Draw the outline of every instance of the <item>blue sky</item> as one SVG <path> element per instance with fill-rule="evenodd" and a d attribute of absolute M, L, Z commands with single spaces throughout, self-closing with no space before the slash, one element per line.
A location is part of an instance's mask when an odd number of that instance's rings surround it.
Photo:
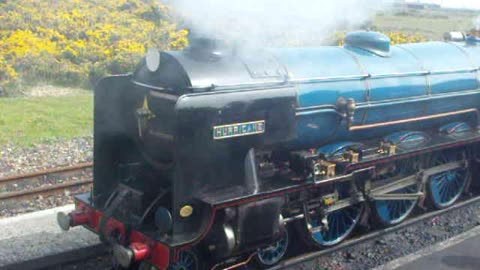
<path fill-rule="evenodd" d="M 480 9 L 480 0 L 420 0 L 420 2 L 430 3 L 443 4 L 441 5 L 445 7 L 456 8 L 465 8 Z M 417 0 L 407 0 L 407 2 L 417 2 Z"/>

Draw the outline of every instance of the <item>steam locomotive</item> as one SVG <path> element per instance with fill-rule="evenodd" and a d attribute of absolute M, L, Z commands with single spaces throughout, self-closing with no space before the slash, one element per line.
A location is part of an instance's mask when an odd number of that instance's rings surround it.
<path fill-rule="evenodd" d="M 374 32 L 355 32 L 347 35 L 344 47 L 272 49 L 253 50 L 230 46 L 218 41 L 197 38 L 185 51 L 149 51 L 133 74 L 108 77 L 99 82 L 95 91 L 94 152 L 94 185 L 92 193 L 77 195 L 75 212 L 58 214 L 58 222 L 63 229 L 81 225 L 98 234 L 103 241 L 111 246 L 116 267 L 120 269 L 232 269 L 255 263 L 260 267 L 272 267 L 285 257 L 289 243 L 303 239 L 317 248 L 330 247 L 349 237 L 358 225 L 392 226 L 405 220 L 417 206 L 447 208 L 475 183 L 470 180 L 475 172 L 479 141 L 480 71 L 480 41 L 476 38 L 452 34 L 449 42 L 433 42 L 393 46 L 387 36 Z"/>

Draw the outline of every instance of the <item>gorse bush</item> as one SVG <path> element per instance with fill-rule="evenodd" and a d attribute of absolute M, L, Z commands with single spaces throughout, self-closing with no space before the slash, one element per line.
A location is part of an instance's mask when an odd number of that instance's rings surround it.
<path fill-rule="evenodd" d="M 46 1 L 40 0 L 18 1 L 0 0 L 0 86 L 11 88 L 20 82 L 32 82 L 44 80 L 50 83 L 73 85 L 86 85 L 107 74 L 117 74 L 131 71 L 148 48 L 155 47 L 162 49 L 181 49 L 188 45 L 188 31 L 179 29 L 170 16 L 171 12 L 168 7 L 153 0 L 69 0 Z"/>
<path fill-rule="evenodd" d="M 386 32 L 385 34 L 390 38 L 393 45 L 407 43 L 411 43 L 426 42 L 427 38 L 422 35 L 418 33 L 413 34 L 409 34 L 404 32 Z"/>
<path fill-rule="evenodd" d="M 384 34 L 390 38 L 392 46 L 393 45 L 394 45 L 406 43 L 412 43 L 425 42 L 429 40 L 424 36 L 418 33 L 410 34 L 411 33 L 401 32 L 383 32 Z M 341 46 L 345 45 L 345 40 L 346 34 L 344 33 L 337 33 L 336 36 L 337 43 Z"/>

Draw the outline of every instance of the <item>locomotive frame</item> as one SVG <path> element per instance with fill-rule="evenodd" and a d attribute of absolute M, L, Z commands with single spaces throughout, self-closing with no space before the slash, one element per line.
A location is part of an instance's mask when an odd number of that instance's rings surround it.
<path fill-rule="evenodd" d="M 372 154 L 378 158 L 354 163 L 347 160 L 345 165 L 344 172 L 350 172 L 345 174 L 340 173 L 333 177 L 322 176 L 317 179 L 289 187 L 284 190 L 259 195 L 254 198 L 239 199 L 222 205 L 215 206 L 213 216 L 218 212 L 239 205 L 272 198 L 286 197 L 288 202 L 286 209 L 291 208 L 290 216 L 284 216 L 283 222 L 287 224 L 296 220 L 304 219 L 307 205 L 302 205 L 303 200 L 313 202 L 305 198 L 321 198 L 329 194 L 312 196 L 319 188 L 327 186 L 331 183 L 346 182 L 360 186 L 357 182 L 363 182 L 363 187 L 350 197 L 335 201 L 334 205 L 328 207 L 331 203 L 320 202 L 326 209 L 324 213 L 330 213 L 360 203 L 370 203 L 380 200 L 409 200 L 413 198 L 421 200 L 420 205 L 424 205 L 423 201 L 426 197 L 426 192 L 414 194 L 388 194 L 391 192 L 413 184 L 421 184 L 424 190 L 428 181 L 433 175 L 458 168 L 473 167 L 478 156 L 478 144 L 480 136 L 476 130 L 462 135 L 460 139 L 450 138 L 448 144 L 443 144 L 422 148 L 413 149 L 413 151 L 399 152 L 390 155 L 386 150 L 384 145 L 375 147 L 373 152 L 381 152 L 385 150 L 384 154 Z M 433 155 L 447 151 L 456 151 L 468 148 L 469 162 L 465 161 L 453 162 L 428 168 L 420 171 L 413 175 L 400 179 L 378 188 L 371 188 L 371 182 L 363 180 L 371 179 L 375 172 L 376 166 L 414 157 L 427 159 Z M 76 197 L 77 208 L 80 212 L 75 212 L 73 216 L 75 221 L 71 225 L 82 224 L 84 219 L 91 222 L 92 218 L 85 219 L 85 215 L 94 216 L 93 220 L 100 221 L 102 214 L 90 208 L 90 200 L 87 194 Z M 168 249 L 163 245 L 149 243 L 156 247 L 147 254 L 156 253 L 155 258 L 164 258 Z M 139 232 L 133 231 L 131 235 L 131 241 L 135 243 L 135 240 L 148 243 L 152 240 Z M 171 260 L 175 260 L 175 255 L 179 260 L 183 250 L 189 246 L 177 247 L 176 255 L 170 254 Z M 110 228 L 123 228 L 120 222 L 111 220 Z M 100 228 L 99 223 L 89 223 L 88 228 Z M 169 266 L 166 261 L 152 261 L 158 265 Z M 146 247 L 140 246 L 136 252 L 141 254 Z M 213 219 L 207 228 L 213 226 Z M 135 258 L 142 259 L 141 255 L 136 255 Z M 206 229 L 204 236 L 210 231 Z M 316 233 L 315 229 L 309 232 Z M 345 238 L 339 237 L 340 241 Z"/>

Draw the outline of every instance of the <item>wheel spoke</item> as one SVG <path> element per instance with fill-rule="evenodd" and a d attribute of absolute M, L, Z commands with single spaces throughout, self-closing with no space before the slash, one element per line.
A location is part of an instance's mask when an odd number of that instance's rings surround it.
<path fill-rule="evenodd" d="M 192 252 L 188 251 L 185 251 L 180 253 L 180 257 L 178 262 L 175 264 L 169 266 L 167 270 L 174 270 L 181 269 L 190 270 L 197 269 L 197 261 L 196 257 Z"/>
<path fill-rule="evenodd" d="M 453 204 L 460 196 L 464 188 L 469 175 L 466 169 L 458 168 L 452 170 L 440 173 L 431 177 L 429 186 L 431 198 L 434 206 L 438 208 L 444 208 Z M 442 153 L 439 157 L 438 155 L 435 162 L 439 165 L 464 160 L 466 156 L 464 152 L 457 153 L 453 152 L 449 153 Z"/>
<path fill-rule="evenodd" d="M 372 210 L 376 211 L 376 215 L 384 225 L 393 225 L 402 222 L 414 209 L 416 200 L 387 200 L 383 201 L 376 201 Z M 380 176 L 380 179 L 401 178 L 415 174 L 419 170 L 420 166 L 418 166 L 416 159 L 408 159 L 397 163 L 396 168 L 393 173 L 392 173 L 387 176 Z M 403 194 L 418 193 L 420 186 L 416 184 L 414 185 L 408 186 L 392 192 L 390 193 Z"/>
<path fill-rule="evenodd" d="M 282 259 L 286 252 L 288 245 L 288 234 L 286 230 L 283 233 L 283 234 L 279 240 L 270 246 L 263 249 L 260 249 L 258 253 L 257 254 L 257 258 L 260 263 L 266 266 L 270 266 L 275 264 L 277 263 Z"/>
<path fill-rule="evenodd" d="M 327 218 L 328 222 L 328 228 L 312 234 L 312 239 L 317 245 L 324 246 L 330 246 L 340 242 L 348 236 L 356 225 L 357 221 L 361 214 L 363 208 L 359 205 L 354 205 L 343 209 L 330 213 Z M 311 227 L 317 227 L 322 223 L 318 221 L 319 218 L 312 220 Z"/>

